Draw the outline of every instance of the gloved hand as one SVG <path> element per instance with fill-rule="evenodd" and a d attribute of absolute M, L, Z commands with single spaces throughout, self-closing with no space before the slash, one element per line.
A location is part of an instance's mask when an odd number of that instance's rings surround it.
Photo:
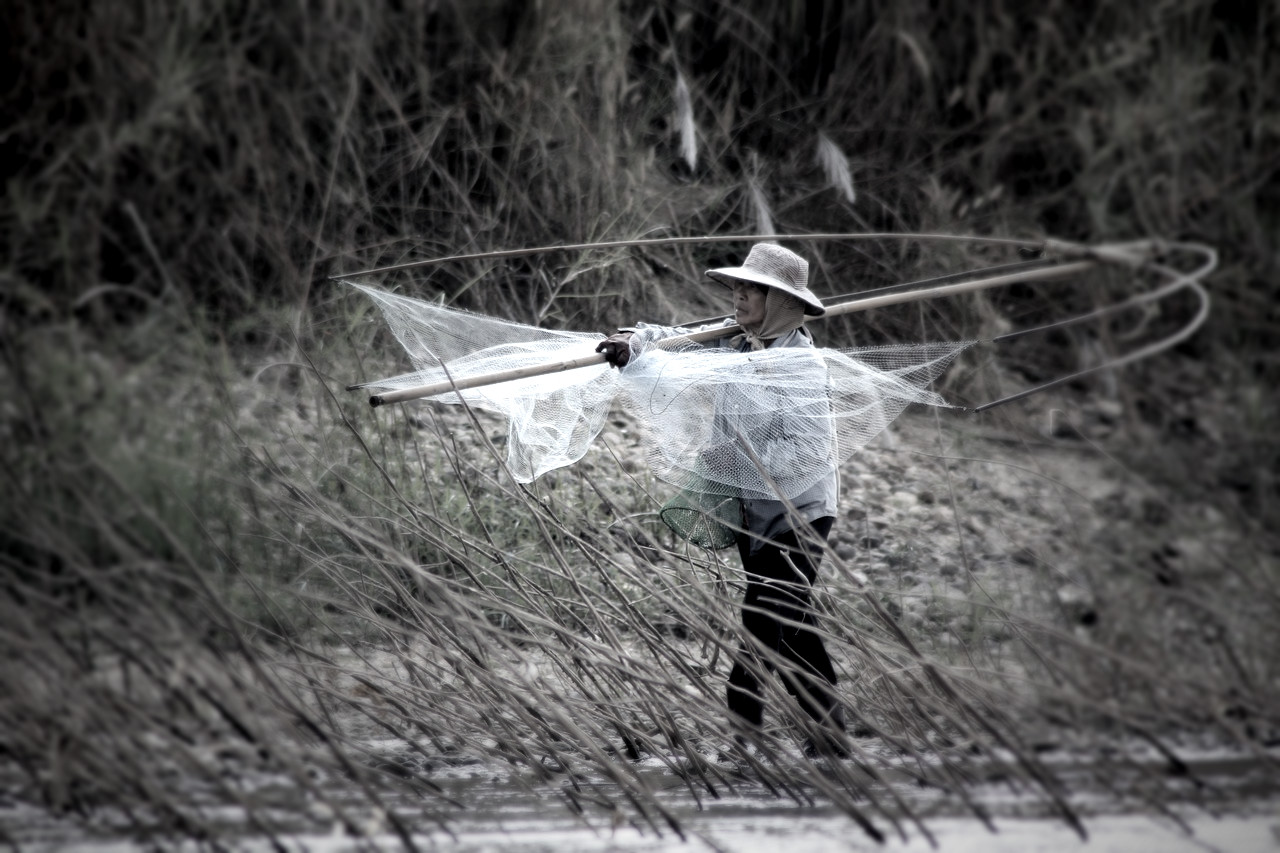
<path fill-rule="evenodd" d="M 598 344 L 596 351 L 605 355 L 607 363 L 616 368 L 625 367 L 629 362 L 631 354 L 630 343 L 633 332 L 618 332 Z"/>

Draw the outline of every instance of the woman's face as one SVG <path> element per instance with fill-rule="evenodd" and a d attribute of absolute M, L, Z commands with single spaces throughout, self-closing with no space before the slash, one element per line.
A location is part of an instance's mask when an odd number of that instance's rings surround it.
<path fill-rule="evenodd" d="M 765 318 L 765 309 L 767 290 L 764 286 L 746 282 L 740 282 L 734 285 L 733 293 L 735 313 L 735 320 L 739 325 L 753 329 L 761 326 Z"/>

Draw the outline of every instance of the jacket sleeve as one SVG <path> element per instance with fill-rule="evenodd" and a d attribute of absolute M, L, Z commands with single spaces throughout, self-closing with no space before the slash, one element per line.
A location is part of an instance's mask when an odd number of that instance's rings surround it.
<path fill-rule="evenodd" d="M 643 354 L 646 349 L 665 339 L 677 336 L 714 328 L 711 324 L 695 328 L 675 327 L 642 323 L 634 327 L 630 327 L 618 330 L 632 333 L 632 357 L 635 358 Z M 692 347 L 708 346 L 713 347 L 722 347 L 727 345 L 728 337 L 712 340 L 706 344 L 688 344 Z M 728 326 L 736 326 L 730 318 L 722 324 Z"/>

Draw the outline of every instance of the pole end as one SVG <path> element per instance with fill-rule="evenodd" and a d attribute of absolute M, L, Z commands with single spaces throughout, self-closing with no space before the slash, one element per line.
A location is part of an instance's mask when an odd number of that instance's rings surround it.
<path fill-rule="evenodd" d="M 383 405 L 384 401 L 381 395 L 370 395 L 369 402 L 371 407 L 376 408 Z"/>

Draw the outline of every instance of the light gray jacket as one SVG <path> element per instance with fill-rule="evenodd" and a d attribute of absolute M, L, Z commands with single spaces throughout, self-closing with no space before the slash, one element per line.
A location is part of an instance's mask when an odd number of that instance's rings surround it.
<path fill-rule="evenodd" d="M 786 502 L 778 500 L 743 498 L 741 502 L 743 511 L 743 526 L 752 537 L 750 552 L 754 553 L 765 543 L 792 528 L 793 517 L 789 517 Z M 838 470 L 833 458 L 828 473 L 803 492 L 790 501 L 796 515 L 806 523 L 837 513 L 839 483 Z M 800 327 L 773 340 L 769 345 L 770 349 L 788 347 L 813 348 L 814 344 L 807 329 Z M 708 346 L 745 352 L 750 351 L 750 344 L 732 335 L 709 342 Z M 641 334 L 650 341 L 685 333 L 687 329 L 645 326 Z M 729 319 L 725 325 L 733 325 Z"/>

